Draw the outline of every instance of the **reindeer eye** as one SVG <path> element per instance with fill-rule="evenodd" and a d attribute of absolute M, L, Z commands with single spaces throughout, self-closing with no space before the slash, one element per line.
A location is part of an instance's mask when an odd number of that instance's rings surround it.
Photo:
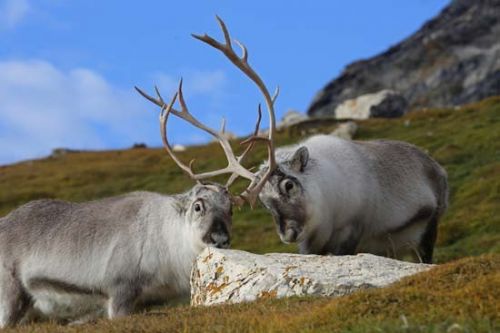
<path fill-rule="evenodd" d="M 285 179 L 281 184 L 281 188 L 283 192 L 288 193 L 294 189 L 295 185 L 293 181 L 289 179 Z"/>
<path fill-rule="evenodd" d="M 196 203 L 195 201 L 193 208 L 194 206 L 194 211 L 197 212 L 202 212 L 203 208 L 203 205 L 201 201 L 197 201 Z"/>

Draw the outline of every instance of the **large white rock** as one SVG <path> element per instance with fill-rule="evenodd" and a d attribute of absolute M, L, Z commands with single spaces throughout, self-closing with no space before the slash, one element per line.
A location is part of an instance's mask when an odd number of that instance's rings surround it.
<path fill-rule="evenodd" d="M 274 254 L 258 255 L 242 251 L 207 248 L 198 257 L 192 271 L 191 278 L 191 305 L 209 305 L 225 303 L 236 303 L 256 300 L 260 298 L 275 298 L 310 295 L 323 296 L 340 296 L 348 294 L 360 289 L 386 286 L 404 277 L 429 269 L 432 265 L 409 263 L 369 254 L 360 254 L 353 256 L 329 256 L 286 254 Z"/>
<path fill-rule="evenodd" d="M 382 90 L 375 93 L 362 95 L 352 99 L 346 100 L 336 107 L 335 112 L 335 117 L 338 119 L 367 119 L 373 117 L 379 117 L 388 118 L 399 117 L 406 113 L 408 104 L 405 98 L 398 92 L 391 90 Z"/>

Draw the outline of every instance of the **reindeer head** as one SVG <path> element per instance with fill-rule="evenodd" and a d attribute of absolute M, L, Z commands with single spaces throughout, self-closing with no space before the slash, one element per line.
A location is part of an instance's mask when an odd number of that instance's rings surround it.
<path fill-rule="evenodd" d="M 277 165 L 259 195 L 259 199 L 263 204 L 271 213 L 275 222 L 278 233 L 283 243 L 299 242 L 303 240 L 305 224 L 308 219 L 308 202 L 306 185 L 310 162 L 308 150 L 306 147 L 301 147 L 295 150 L 280 152 Z M 264 165 L 261 169 L 260 173 L 267 172 L 267 165 Z"/>
<path fill-rule="evenodd" d="M 231 197 L 226 187 L 220 185 L 215 183 L 209 184 L 197 184 L 183 196 L 182 205 L 182 210 L 184 213 L 185 223 L 190 225 L 194 231 L 196 236 L 203 244 L 220 248 L 226 248 L 230 247 L 232 219 L 232 206 Z"/>

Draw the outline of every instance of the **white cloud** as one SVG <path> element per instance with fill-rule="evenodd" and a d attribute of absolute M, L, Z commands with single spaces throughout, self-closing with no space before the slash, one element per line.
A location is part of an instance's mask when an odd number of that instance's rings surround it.
<path fill-rule="evenodd" d="M 0 28 L 4 28 L 11 29 L 17 26 L 27 15 L 31 8 L 30 3 L 26 0 L 4 0 L 0 2 Z"/>
<path fill-rule="evenodd" d="M 48 155 L 53 148 L 64 147 L 75 149 L 105 149 L 130 146 L 135 142 L 159 142 L 157 115 L 144 108 L 152 106 L 142 99 L 131 89 L 122 89 L 114 86 L 98 73 L 89 69 L 80 68 L 64 71 L 48 62 L 40 60 L 28 60 L 24 61 L 0 61 L 0 164 L 10 163 L 18 160 Z M 224 73 L 218 71 L 210 72 L 193 72 L 186 79 L 186 95 L 217 95 L 217 91 L 223 87 L 225 80 Z M 185 124 L 178 124 L 171 133 L 172 141 L 182 143 L 200 142 L 201 137 L 192 133 L 192 128 Z M 167 75 L 162 74 L 157 82 L 161 88 L 165 88 L 165 99 L 176 87 L 178 82 Z M 210 113 L 201 116 L 202 121 L 210 117 Z"/>
<path fill-rule="evenodd" d="M 102 148 L 112 145 L 130 145 L 134 142 L 130 135 L 147 131 L 144 112 L 139 105 L 136 97 L 131 91 L 127 92 L 113 87 L 97 73 L 87 69 L 76 69 L 65 72 L 44 61 L 35 60 L 31 61 L 8 61 L 0 62 L 0 121 L 0 164 L 22 159 L 47 155 L 54 147 L 89 148 Z"/>

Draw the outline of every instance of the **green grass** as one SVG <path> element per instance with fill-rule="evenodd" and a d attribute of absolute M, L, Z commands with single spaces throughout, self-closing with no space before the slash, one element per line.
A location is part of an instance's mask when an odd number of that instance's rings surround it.
<path fill-rule="evenodd" d="M 383 138 L 408 141 L 428 151 L 448 171 L 451 190 L 449 209 L 440 223 L 435 259 L 439 264 L 470 256 L 480 256 L 444 266 L 434 271 L 439 272 L 455 269 L 454 273 L 425 273 L 415 280 L 411 279 L 384 290 L 363 292 L 337 300 L 325 299 L 298 299 L 262 302 L 211 309 L 182 307 L 166 308 L 116 322 L 100 321 L 92 330 L 119 330 L 129 325 L 137 330 L 165 331 L 174 330 L 202 331 L 209 328 L 214 331 L 247 331 L 251 328 L 259 331 L 322 330 L 419 332 L 424 331 L 445 331 L 455 323 L 467 328 L 459 331 L 491 331 L 496 317 L 480 312 L 492 306 L 500 313 L 498 302 L 491 298 L 500 288 L 498 269 L 500 246 L 500 96 L 456 109 L 435 109 L 410 113 L 399 119 L 375 119 L 359 122 L 360 128 L 356 140 Z M 74 153 L 59 157 L 26 162 L 0 167 L 0 216 L 30 200 L 48 197 L 77 201 L 91 200 L 135 190 L 148 190 L 165 193 L 176 193 L 187 189 L 193 184 L 173 163 L 162 149 L 132 149 L 123 151 Z M 296 252 L 295 247 L 282 245 L 277 236 L 269 214 L 261 208 L 253 210 L 246 208 L 234 214 L 234 232 L 233 247 L 257 253 L 276 252 Z M 214 143 L 206 146 L 192 147 L 180 155 L 183 160 L 197 159 L 196 170 L 207 170 L 225 165 L 222 153 Z M 277 146 L 295 142 L 303 138 L 286 132 L 278 134 Z M 265 151 L 260 147 L 247 163 L 254 164 L 265 158 Z M 461 291 L 447 290 L 446 285 L 458 286 L 463 280 L 476 281 L 472 284 L 460 285 Z M 334 126 L 329 125 L 318 129 L 327 134 Z M 40 327 L 47 330 L 60 329 L 50 325 Z M 233 190 L 241 189 L 244 184 L 237 183 Z M 488 267 L 488 273 L 480 274 L 482 267 Z M 475 268 L 461 272 L 461 266 Z M 446 289 L 441 296 L 438 285 Z"/>

